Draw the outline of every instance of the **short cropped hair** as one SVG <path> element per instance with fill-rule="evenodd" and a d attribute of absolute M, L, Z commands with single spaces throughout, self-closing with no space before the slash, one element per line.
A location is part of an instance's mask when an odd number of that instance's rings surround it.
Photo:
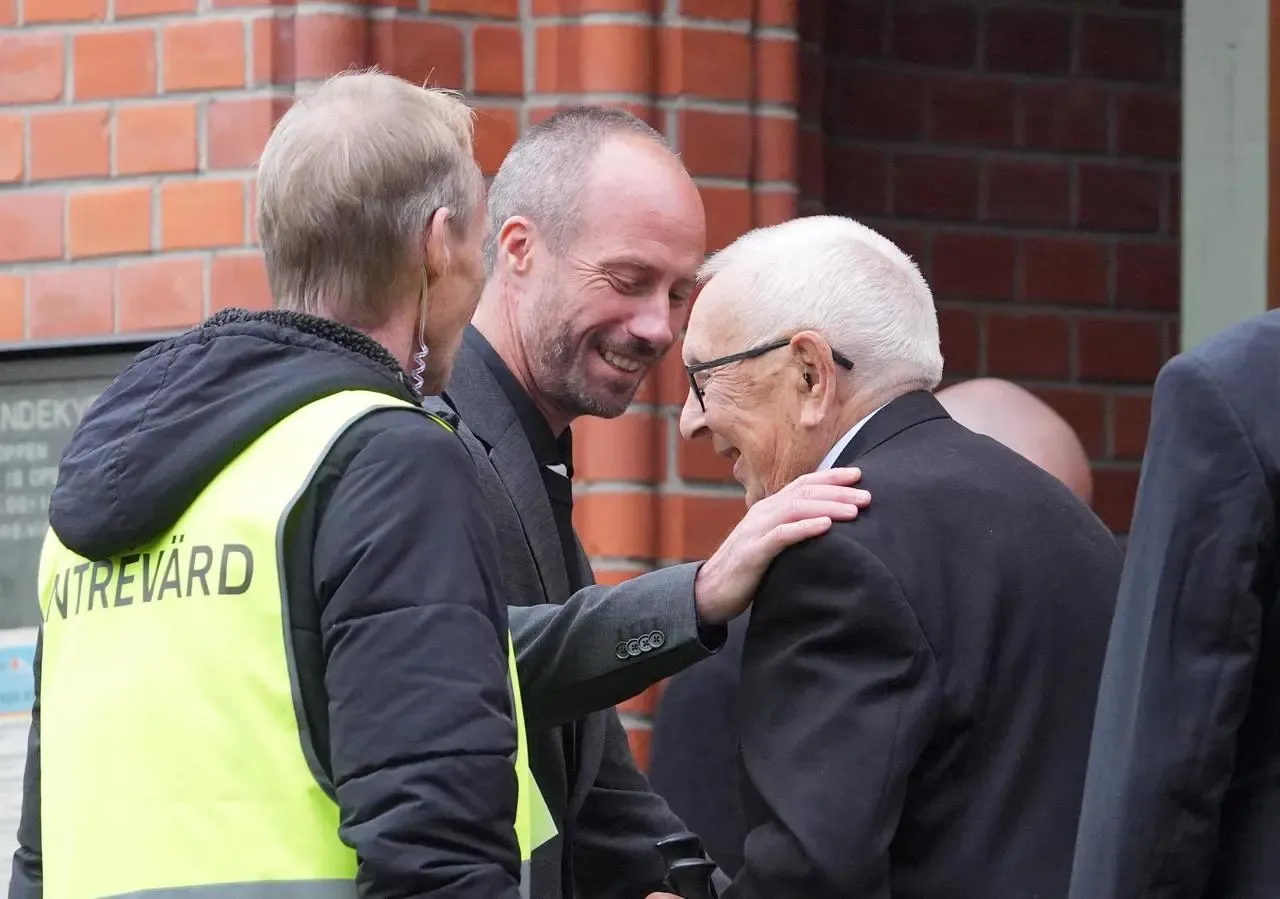
<path fill-rule="evenodd" d="M 823 335 L 834 348 L 852 359 L 858 382 L 888 388 L 933 390 L 941 380 L 943 365 L 936 309 L 930 288 L 914 261 L 891 241 L 865 225 L 841 216 L 807 216 L 746 233 L 703 264 L 698 275 L 701 284 L 719 276 L 729 281 L 740 304 L 736 312 L 746 331 L 744 348 L 811 329 Z"/>
<path fill-rule="evenodd" d="M 587 105 L 561 110 L 529 129 L 512 147 L 490 185 L 488 197 L 488 232 L 484 248 L 485 272 L 492 274 L 496 260 L 499 232 L 506 221 L 517 215 L 529 219 L 545 237 L 552 252 L 558 255 L 564 252 L 578 234 L 580 201 L 585 184 L 585 174 L 599 148 L 610 138 L 631 135 L 668 147 L 664 136 L 635 115 L 618 108 Z"/>
<path fill-rule="evenodd" d="M 311 95 L 295 103 L 275 126 L 258 163 L 258 224 L 271 291 L 277 306 L 332 318 L 357 326 L 377 327 L 391 315 L 396 289 L 422 265 L 420 238 L 435 210 L 447 206 L 457 227 L 465 229 L 479 212 L 483 196 L 483 179 L 472 155 L 474 113 L 455 92 L 421 87 L 374 69 L 335 75 Z"/>

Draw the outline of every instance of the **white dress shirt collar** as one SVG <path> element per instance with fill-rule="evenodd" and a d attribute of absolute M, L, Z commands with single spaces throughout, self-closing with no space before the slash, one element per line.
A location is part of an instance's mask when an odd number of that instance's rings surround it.
<path fill-rule="evenodd" d="M 871 412 L 853 425 L 831 449 L 823 459 L 817 470 L 821 471 L 831 468 L 853 438 L 872 417 L 883 408 L 886 403 Z"/>

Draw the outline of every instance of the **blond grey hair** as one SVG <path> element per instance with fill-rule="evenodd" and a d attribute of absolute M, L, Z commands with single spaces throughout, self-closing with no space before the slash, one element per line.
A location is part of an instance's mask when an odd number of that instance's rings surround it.
<path fill-rule="evenodd" d="M 943 365 L 937 314 L 931 289 L 914 261 L 889 239 L 857 221 L 839 216 L 809 216 L 750 231 L 703 264 L 698 275 L 702 283 L 721 276 L 735 288 L 747 346 L 792 335 L 804 330 L 814 330 L 854 363 L 854 376 L 860 383 L 878 388 L 933 389 L 941 380 Z"/>
<path fill-rule="evenodd" d="M 420 276 L 422 263 L 421 237 L 435 211 L 448 206 L 457 229 L 466 229 L 480 213 L 484 181 L 472 155 L 474 114 L 456 92 L 422 87 L 376 70 L 351 71 L 332 77 L 310 95 L 296 102 L 276 125 L 259 160 L 257 219 L 272 296 L 277 306 L 339 320 L 358 327 L 380 327 L 392 313 L 397 293 Z"/>

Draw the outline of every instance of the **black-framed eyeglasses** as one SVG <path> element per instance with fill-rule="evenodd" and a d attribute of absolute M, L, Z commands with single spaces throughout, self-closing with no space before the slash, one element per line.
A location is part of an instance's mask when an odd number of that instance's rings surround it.
<path fill-rule="evenodd" d="M 705 413 L 704 386 L 698 382 L 698 375 L 722 366 L 755 358 L 790 344 L 792 338 L 784 338 L 743 351 L 686 367 L 692 392 L 697 399 L 701 408 Z M 847 357 L 833 349 L 832 354 L 833 360 L 844 369 L 853 370 L 853 363 Z"/>

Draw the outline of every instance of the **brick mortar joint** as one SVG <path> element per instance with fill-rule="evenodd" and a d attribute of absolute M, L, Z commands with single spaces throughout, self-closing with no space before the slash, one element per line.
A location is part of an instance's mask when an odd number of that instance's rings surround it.
<path fill-rule="evenodd" d="M 291 4 L 287 9 L 266 4 L 259 6 L 211 6 L 202 2 L 195 9 L 119 16 L 115 11 L 115 0 L 107 0 L 102 17 L 74 17 L 28 21 L 21 2 L 16 27 L 28 33 L 57 32 L 86 32 L 103 33 L 179 24 L 195 28 L 204 24 L 248 18 L 327 16 L 431 22 L 463 29 L 480 26 L 519 27 L 526 21 L 537 27 L 637 26 L 654 29 L 750 34 L 761 40 L 798 40 L 796 28 L 783 25 L 755 26 L 751 19 L 729 19 L 668 15 L 656 21 L 650 13 L 588 12 L 575 15 L 555 14 L 533 15 L 531 10 L 514 19 L 390 6 L 369 7 L 361 3 L 336 0 Z"/>
<path fill-rule="evenodd" d="M 914 157 L 925 155 L 981 163 L 993 162 L 1032 165 L 1049 163 L 1114 171 L 1126 169 L 1154 174 L 1176 174 L 1182 169 L 1179 159 L 1123 154 L 1103 150 L 1089 151 L 1068 151 L 1011 145 L 949 143 L 945 141 L 894 139 L 832 135 L 811 123 L 806 123 L 811 131 L 822 132 L 827 147 L 872 150 L 891 157 L 903 156 Z"/>

